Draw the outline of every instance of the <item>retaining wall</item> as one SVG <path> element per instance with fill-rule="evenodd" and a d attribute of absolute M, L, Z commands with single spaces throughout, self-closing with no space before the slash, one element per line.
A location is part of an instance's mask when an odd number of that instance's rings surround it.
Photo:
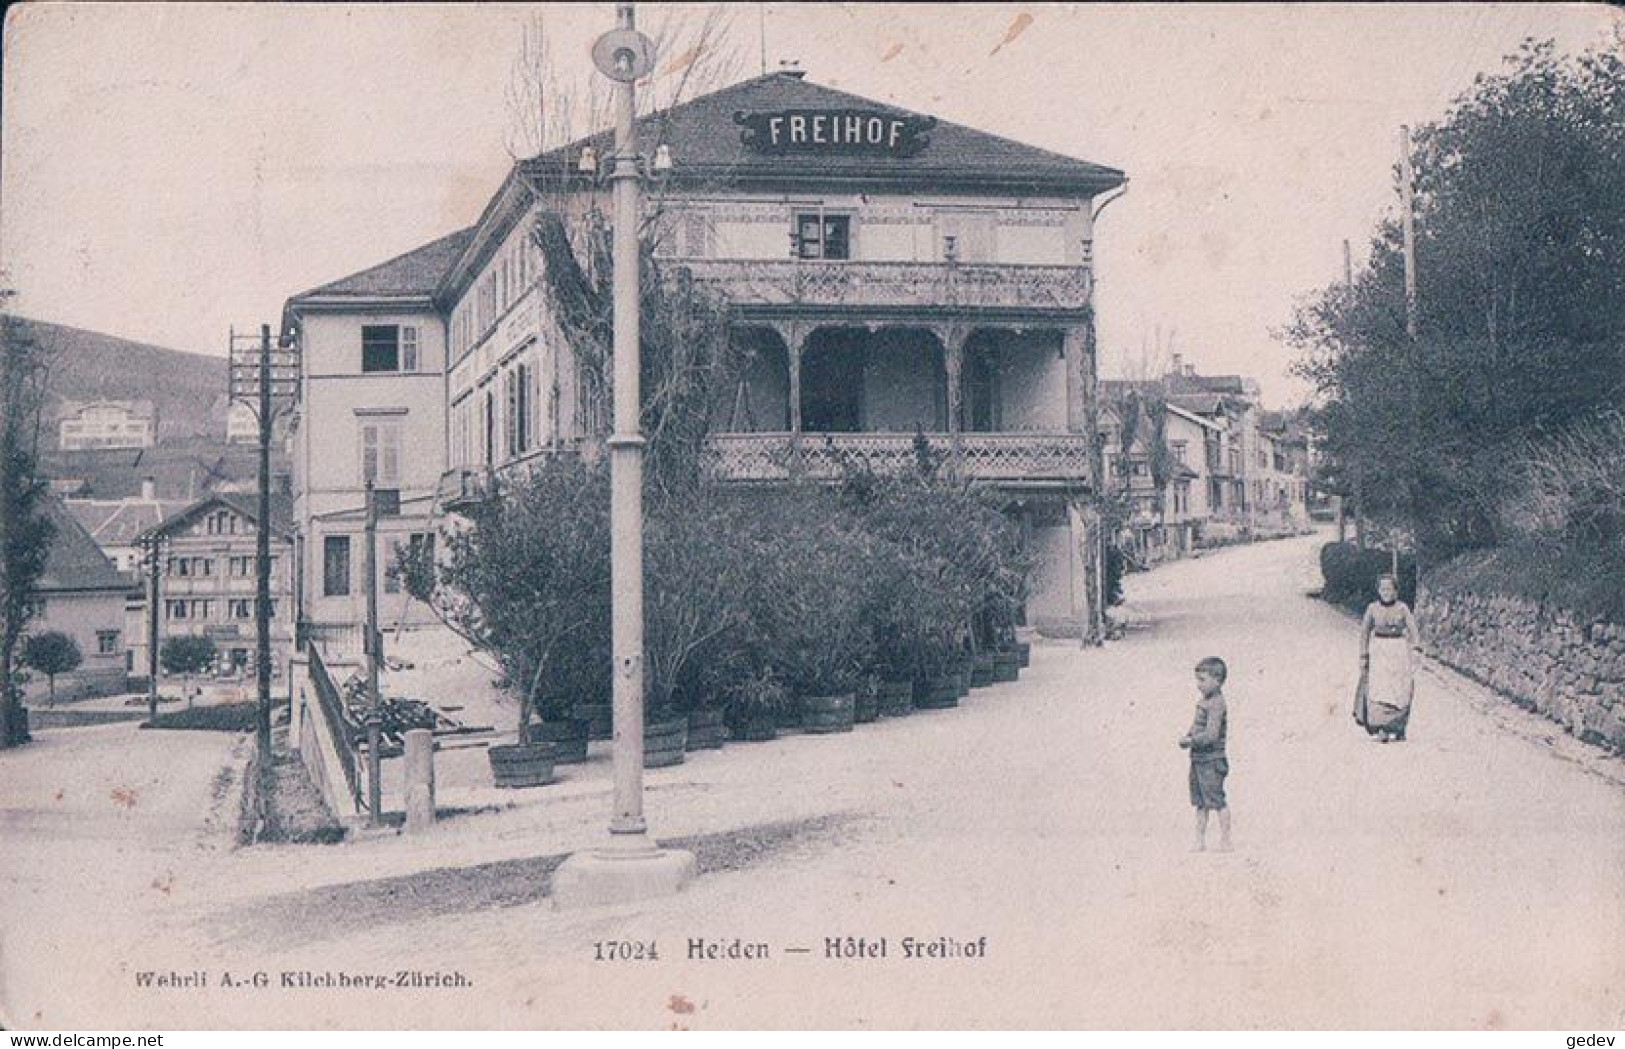
<path fill-rule="evenodd" d="M 1425 581 L 1418 593 L 1417 613 L 1425 645 L 1433 657 L 1505 695 L 1515 703 L 1549 717 L 1585 741 L 1625 752 L 1625 625 L 1577 617 L 1566 610 L 1516 596 L 1480 593 Z"/>

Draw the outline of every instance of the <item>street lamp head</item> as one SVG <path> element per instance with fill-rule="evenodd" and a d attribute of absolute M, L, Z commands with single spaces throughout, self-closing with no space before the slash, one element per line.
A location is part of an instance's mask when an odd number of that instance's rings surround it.
<path fill-rule="evenodd" d="M 673 158 L 669 145 L 663 143 L 658 146 L 653 160 L 652 169 L 656 175 L 665 175 L 671 172 L 674 166 Z"/>
<path fill-rule="evenodd" d="M 589 145 L 583 148 L 578 158 L 577 169 L 581 174 L 589 175 L 596 175 L 598 168 L 598 160 L 595 148 Z"/>

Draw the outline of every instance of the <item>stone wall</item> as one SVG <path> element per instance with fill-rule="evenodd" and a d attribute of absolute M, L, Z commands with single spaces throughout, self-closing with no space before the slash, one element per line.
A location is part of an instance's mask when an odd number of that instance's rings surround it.
<path fill-rule="evenodd" d="M 1424 643 L 1431 656 L 1492 688 L 1519 705 L 1547 716 L 1584 741 L 1625 752 L 1625 625 L 1585 620 L 1562 609 L 1514 596 L 1474 592 L 1433 581 L 1423 584 L 1416 607 Z"/>

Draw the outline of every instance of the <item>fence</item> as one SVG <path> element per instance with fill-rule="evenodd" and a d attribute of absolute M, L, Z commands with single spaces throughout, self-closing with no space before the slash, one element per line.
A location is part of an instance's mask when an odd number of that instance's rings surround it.
<path fill-rule="evenodd" d="M 356 811 L 360 812 L 362 804 L 362 776 L 354 732 L 347 718 L 342 698 L 321 653 L 321 646 L 313 644 L 307 647 L 310 680 L 331 744 L 328 749 L 334 754 L 342 772 Z"/>

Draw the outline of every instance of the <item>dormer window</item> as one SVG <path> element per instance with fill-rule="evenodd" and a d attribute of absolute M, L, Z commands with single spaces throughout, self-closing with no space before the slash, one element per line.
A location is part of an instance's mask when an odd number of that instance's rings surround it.
<path fill-rule="evenodd" d="M 419 329 L 414 326 L 384 325 L 367 325 L 362 327 L 362 372 L 417 372 L 419 368 Z"/>
<path fill-rule="evenodd" d="M 831 214 L 819 210 L 796 213 L 794 237 L 798 256 L 804 259 L 849 259 L 851 243 L 851 215 Z"/>

